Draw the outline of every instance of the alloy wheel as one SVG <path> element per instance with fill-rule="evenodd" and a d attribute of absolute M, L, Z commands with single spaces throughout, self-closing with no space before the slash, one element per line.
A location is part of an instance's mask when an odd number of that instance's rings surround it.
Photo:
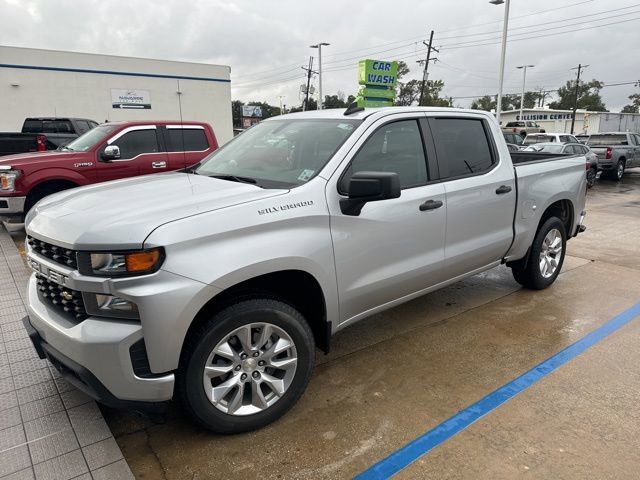
<path fill-rule="evenodd" d="M 543 241 L 539 259 L 539 266 L 541 275 L 545 278 L 551 277 L 556 271 L 560 262 L 563 248 L 562 244 L 563 242 L 561 232 L 555 228 L 548 232 Z"/>
<path fill-rule="evenodd" d="M 295 345 L 291 337 L 281 328 L 269 323 L 251 323 L 237 328 L 227 335 L 217 344 L 208 357 L 203 372 L 203 386 L 208 399 L 217 409 L 227 414 L 239 416 L 250 415 L 264 411 L 281 399 L 290 386 L 294 377 L 298 361 Z"/>

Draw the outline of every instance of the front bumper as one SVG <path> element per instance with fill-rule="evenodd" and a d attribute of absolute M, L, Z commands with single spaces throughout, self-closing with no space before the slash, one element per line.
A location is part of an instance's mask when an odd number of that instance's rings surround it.
<path fill-rule="evenodd" d="M 52 365 L 60 372 L 64 379 L 91 397 L 103 404 L 113 408 L 128 408 L 156 412 L 164 412 L 167 406 L 166 402 L 150 402 L 122 400 L 113 395 L 109 390 L 91 371 L 75 362 L 48 344 L 33 326 L 29 317 L 24 317 L 23 324 L 40 358 L 49 360 Z"/>
<path fill-rule="evenodd" d="M 130 351 L 131 347 L 142 338 L 142 328 L 139 323 L 121 320 L 115 321 L 94 317 L 90 317 L 78 323 L 71 320 L 48 304 L 42 301 L 38 294 L 35 276 L 31 276 L 28 287 L 28 321 L 25 325 L 39 353 L 48 357 L 56 368 L 76 386 L 97 400 L 115 406 L 133 402 L 154 403 L 169 400 L 173 397 L 174 374 L 172 373 L 145 378 L 138 377 L 134 371 Z"/>
<path fill-rule="evenodd" d="M 18 219 L 21 219 L 24 213 L 24 208 L 26 200 L 26 197 L 8 197 L 0 196 L 0 220 L 6 220 L 10 221 Z"/>

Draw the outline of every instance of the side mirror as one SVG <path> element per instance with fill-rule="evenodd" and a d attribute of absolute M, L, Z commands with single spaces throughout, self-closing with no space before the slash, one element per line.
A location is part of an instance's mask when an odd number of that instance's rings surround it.
<path fill-rule="evenodd" d="M 119 147 L 116 145 L 108 145 L 104 150 L 101 156 L 102 160 L 105 161 L 112 161 L 120 158 L 120 156 L 121 156 Z"/>
<path fill-rule="evenodd" d="M 346 215 L 357 216 L 359 215 L 364 205 L 369 202 L 397 198 L 401 196 L 400 179 L 398 174 L 394 172 L 356 172 L 351 178 L 348 185 L 348 198 L 339 200 L 342 213 Z"/>

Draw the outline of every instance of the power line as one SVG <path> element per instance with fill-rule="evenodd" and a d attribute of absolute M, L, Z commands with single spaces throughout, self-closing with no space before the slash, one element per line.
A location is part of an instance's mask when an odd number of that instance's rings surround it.
<path fill-rule="evenodd" d="M 366 47 L 338 52 L 326 57 L 329 58 L 335 58 L 347 54 L 355 52 L 367 52 L 367 54 L 377 54 L 371 53 L 371 49 L 375 49 L 381 47 L 403 43 L 402 47 L 386 50 L 391 51 L 414 44 L 421 40 L 424 40 L 424 36 L 420 35 L 400 40 L 379 44 L 377 44 Z M 275 72 L 284 73 L 283 69 L 293 70 L 293 67 L 298 67 L 300 63 L 296 63 L 286 64 L 264 70 L 238 75 L 236 79 L 259 76 L 265 73 Z M 545 10 L 538 11 L 523 15 L 512 17 L 512 21 L 519 19 L 572 7 L 583 4 L 590 3 L 596 0 L 585 0 L 573 3 Z M 446 33 L 463 30 L 476 27 L 494 24 L 503 22 L 501 20 L 482 23 L 448 30 L 441 31 L 441 33 Z M 325 64 L 332 63 L 336 63 L 343 60 L 337 60 L 335 61 L 325 62 Z M 385 51 L 376 53 L 385 53 Z"/>

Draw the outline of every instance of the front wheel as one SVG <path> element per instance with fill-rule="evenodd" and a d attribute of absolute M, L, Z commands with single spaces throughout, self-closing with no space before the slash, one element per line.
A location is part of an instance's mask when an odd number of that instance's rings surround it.
<path fill-rule="evenodd" d="M 558 217 L 551 217 L 545 221 L 536 234 L 531 249 L 529 259 L 525 266 L 522 261 L 514 263 L 511 268 L 515 280 L 526 288 L 539 290 L 546 288 L 552 284 L 559 274 L 564 260 L 566 248 L 566 234 L 563 222 Z"/>
<path fill-rule="evenodd" d="M 214 315 L 189 337 L 185 343 L 178 375 L 177 392 L 187 410 L 194 420 L 206 428 L 219 433 L 238 433 L 260 428 L 276 420 L 294 405 L 306 388 L 314 365 L 315 355 L 313 335 L 305 319 L 296 309 L 281 301 L 264 298 L 257 298 L 241 301 L 228 307 Z"/>

